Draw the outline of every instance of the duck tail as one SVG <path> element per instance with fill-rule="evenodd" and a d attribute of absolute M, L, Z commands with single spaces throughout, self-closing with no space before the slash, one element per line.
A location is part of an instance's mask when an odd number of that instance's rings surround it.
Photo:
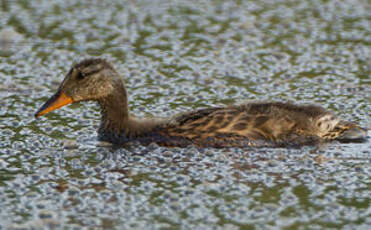
<path fill-rule="evenodd" d="M 366 141 L 367 137 L 367 129 L 361 127 L 353 123 L 349 123 L 345 122 L 343 123 L 347 123 L 345 125 L 341 124 L 342 123 L 341 121 L 339 125 L 334 128 L 337 129 L 340 131 L 338 135 L 335 139 L 340 141 L 343 142 L 362 142 Z"/>

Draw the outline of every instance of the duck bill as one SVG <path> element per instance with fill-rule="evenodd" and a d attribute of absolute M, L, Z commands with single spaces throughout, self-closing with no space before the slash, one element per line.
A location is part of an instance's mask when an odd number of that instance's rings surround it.
<path fill-rule="evenodd" d="M 66 95 L 63 91 L 59 90 L 59 91 L 46 101 L 36 113 L 35 116 L 37 118 L 43 115 L 59 108 L 66 105 L 73 103 L 73 102 L 72 98 Z"/>

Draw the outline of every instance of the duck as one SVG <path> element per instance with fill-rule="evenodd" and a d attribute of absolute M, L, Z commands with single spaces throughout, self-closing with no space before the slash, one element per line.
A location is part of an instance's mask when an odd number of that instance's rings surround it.
<path fill-rule="evenodd" d="M 293 147 L 316 144 L 335 140 L 347 142 L 357 142 L 367 139 L 367 130 L 361 127 L 356 123 L 343 120 L 321 106 L 310 104 L 296 104 L 292 102 L 266 101 L 255 101 L 234 105 L 204 108 L 193 111 L 176 114 L 168 118 L 142 118 L 134 116 L 129 111 L 127 90 L 122 79 L 111 63 L 104 59 L 96 58 L 90 58 L 73 65 L 61 83 L 56 93 L 47 100 L 35 114 L 36 118 L 69 104 L 87 101 L 94 101 L 98 103 L 101 113 L 101 121 L 98 131 L 98 140 L 116 145 L 123 145 L 135 142 L 145 146 L 155 142 L 158 146 L 177 147 L 184 147 L 192 145 L 198 147 L 213 147 L 217 148 L 230 147 Z"/>

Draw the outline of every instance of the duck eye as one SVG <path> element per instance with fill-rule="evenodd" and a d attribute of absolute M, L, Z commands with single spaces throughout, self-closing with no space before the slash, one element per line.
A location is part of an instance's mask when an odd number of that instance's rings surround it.
<path fill-rule="evenodd" d="M 77 75 L 77 79 L 81 80 L 81 79 L 85 78 L 85 74 L 83 74 L 83 73 L 79 71 Z"/>

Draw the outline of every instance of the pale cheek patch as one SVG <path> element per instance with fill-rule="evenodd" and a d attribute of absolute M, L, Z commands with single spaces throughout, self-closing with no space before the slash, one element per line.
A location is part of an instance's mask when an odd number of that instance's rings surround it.
<path fill-rule="evenodd" d="M 114 91 L 114 89 L 113 85 L 107 82 L 108 83 L 102 84 L 100 84 L 97 88 L 97 92 L 100 92 L 100 97 L 105 97 L 109 95 L 109 94 L 111 94 L 109 93 Z"/>
<path fill-rule="evenodd" d="M 114 87 L 113 86 L 109 81 L 103 82 L 95 81 L 91 81 L 93 82 L 90 82 L 88 87 L 86 88 L 90 89 L 87 96 L 88 97 L 91 99 L 97 99 L 102 98 L 107 96 L 112 92 L 114 91 Z"/>

